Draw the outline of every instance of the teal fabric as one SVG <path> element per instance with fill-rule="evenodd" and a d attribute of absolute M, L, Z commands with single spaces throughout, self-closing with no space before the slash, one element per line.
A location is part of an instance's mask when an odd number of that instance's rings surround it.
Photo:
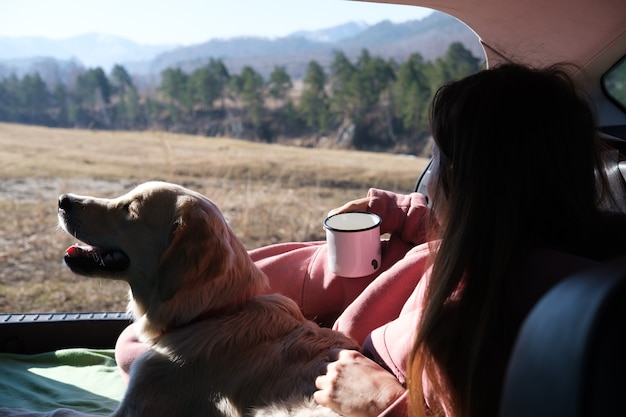
<path fill-rule="evenodd" d="M 48 411 L 58 408 L 67 408 L 97 415 L 109 415 L 117 406 L 123 397 L 126 386 L 116 366 L 113 350 L 66 349 L 57 351 L 32 355 L 4 354 L 0 353 L 0 407 L 22 408 L 37 411 Z"/>

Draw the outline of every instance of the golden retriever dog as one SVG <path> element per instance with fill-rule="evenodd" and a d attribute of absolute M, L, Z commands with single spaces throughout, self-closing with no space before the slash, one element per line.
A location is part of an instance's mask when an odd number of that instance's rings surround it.
<path fill-rule="evenodd" d="M 82 243 L 70 247 L 65 254 L 65 263 L 74 273 L 127 281 L 130 287 L 129 311 L 135 319 L 140 339 L 151 347 L 132 364 L 128 389 L 114 416 L 223 416 L 274 415 L 324 416 L 337 414 L 314 403 L 311 396 L 315 389 L 314 382 L 331 350 L 338 348 L 357 349 L 356 343 L 347 337 L 306 320 L 294 301 L 278 294 L 266 294 L 269 279 L 255 265 L 215 204 L 203 195 L 174 184 L 150 181 L 117 198 L 107 199 L 67 194 L 59 198 L 58 214 L 60 226 Z"/>

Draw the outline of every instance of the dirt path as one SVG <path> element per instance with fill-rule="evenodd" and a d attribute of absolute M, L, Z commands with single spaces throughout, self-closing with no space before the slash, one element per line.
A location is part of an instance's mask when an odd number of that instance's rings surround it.
<path fill-rule="evenodd" d="M 23 202 L 42 202 L 49 201 L 54 205 L 59 195 L 70 192 L 75 193 L 96 194 L 100 196 L 113 196 L 127 191 L 136 184 L 130 181 L 87 178 L 32 178 L 12 178 L 0 180 L 0 201 Z"/>

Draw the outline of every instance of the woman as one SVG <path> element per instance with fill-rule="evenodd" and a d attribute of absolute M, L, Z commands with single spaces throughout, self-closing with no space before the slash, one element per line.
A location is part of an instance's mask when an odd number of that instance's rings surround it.
<path fill-rule="evenodd" d="M 431 113 L 432 134 L 439 150 L 433 197 L 433 209 L 441 223 L 440 242 L 425 292 L 417 339 L 412 355 L 410 386 L 415 414 L 424 415 L 423 381 L 429 382 L 433 393 L 440 393 L 440 407 L 450 416 L 496 416 L 504 370 L 521 322 L 535 301 L 561 277 L 548 271 L 564 256 L 598 260 L 625 250 L 624 242 L 608 237 L 624 235 L 609 228 L 610 216 L 601 214 L 599 207 L 609 192 L 603 172 L 593 113 L 563 69 L 555 67 L 544 70 L 531 70 L 520 66 L 507 65 L 483 72 L 444 87 L 434 98 Z M 554 253 L 540 261 L 541 275 L 529 275 L 524 269 L 547 253 Z M 571 267 L 572 259 L 562 263 Z"/>
<path fill-rule="evenodd" d="M 607 249 L 624 249 L 623 243 L 603 240 L 612 222 L 597 209 L 606 189 L 592 112 L 563 69 L 533 70 L 511 63 L 476 74 L 440 88 L 431 107 L 431 123 L 435 146 L 428 191 L 432 201 L 432 212 L 421 194 L 400 195 L 372 188 L 366 198 L 347 203 L 333 212 L 367 210 L 382 216 L 381 231 L 392 235 L 384 244 L 381 269 L 372 276 L 354 279 L 335 276 L 327 267 L 325 242 L 280 244 L 254 250 L 249 254 L 270 279 L 271 289 L 296 299 L 306 316 L 352 336 L 362 345 L 361 352 L 340 351 L 328 360 L 316 382 L 315 400 L 347 416 L 406 415 L 408 397 L 414 415 L 496 416 L 503 374 L 519 325 L 534 303 L 551 287 L 571 273 L 613 254 Z M 121 337 L 116 350 L 118 361 L 124 370 L 143 348 L 135 343 L 131 327 Z"/>
<path fill-rule="evenodd" d="M 511 64 L 481 72 L 445 86 L 438 91 L 431 106 L 431 129 L 435 142 L 433 163 L 428 189 L 434 214 L 439 224 L 437 238 L 428 245 L 433 256 L 432 268 L 426 271 L 398 318 L 370 333 L 376 358 L 393 341 L 388 336 L 386 343 L 376 339 L 377 333 L 398 334 L 409 329 L 409 316 L 413 313 L 417 339 L 411 352 L 408 374 L 412 415 L 497 416 L 504 372 L 519 326 L 534 303 L 559 280 L 595 261 L 605 259 L 625 250 L 623 221 L 598 209 L 610 197 L 603 171 L 593 113 L 563 68 L 559 67 L 537 70 Z M 345 413 L 345 408 L 356 396 L 350 387 L 368 381 L 366 367 L 349 358 L 344 358 L 331 375 L 318 378 L 318 401 Z M 351 383 L 340 375 L 350 369 L 363 369 L 363 373 L 350 372 Z M 367 209 L 360 201 L 347 205 L 351 209 Z M 352 415 L 372 415 L 357 409 Z M 385 358 L 383 365 L 399 363 Z"/>

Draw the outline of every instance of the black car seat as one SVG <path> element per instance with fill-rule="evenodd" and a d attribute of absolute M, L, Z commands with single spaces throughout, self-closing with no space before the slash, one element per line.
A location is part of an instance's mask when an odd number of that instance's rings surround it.
<path fill-rule="evenodd" d="M 501 404 L 500 417 L 547 417 L 626 416 L 624 397 L 626 390 L 626 258 L 610 263 L 604 264 L 574 275 L 557 285 L 544 296 L 533 309 L 522 326 L 513 351 L 505 379 Z"/>

